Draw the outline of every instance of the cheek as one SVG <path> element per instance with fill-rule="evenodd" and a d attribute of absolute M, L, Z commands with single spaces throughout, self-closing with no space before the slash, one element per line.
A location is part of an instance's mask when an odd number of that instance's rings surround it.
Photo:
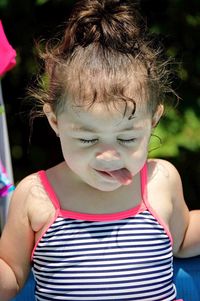
<path fill-rule="evenodd" d="M 144 151 L 148 151 L 148 148 L 150 136 L 146 137 L 145 137 L 140 141 L 140 145 L 139 146 L 140 150 L 146 152 Z"/>
<path fill-rule="evenodd" d="M 136 154 L 141 155 L 146 154 L 148 151 L 149 138 L 148 137 L 144 137 L 140 139 L 139 139 L 132 149 L 131 149 L 130 153 L 131 151 L 132 155 Z"/>
<path fill-rule="evenodd" d="M 81 162 L 80 163 L 81 159 L 82 156 L 80 151 L 74 150 L 68 147 L 69 148 L 63 148 L 63 155 L 67 163 L 71 163 L 72 165 L 72 163 L 77 164 L 75 163 L 80 164 Z"/>
<path fill-rule="evenodd" d="M 69 166 L 69 167 L 74 168 L 77 170 L 81 169 L 85 165 L 86 165 L 88 160 L 87 159 L 88 157 L 86 153 L 81 149 L 80 149 L 72 143 L 70 143 L 69 141 L 64 143 L 61 142 L 61 144 L 63 156 L 66 162 Z"/>
<path fill-rule="evenodd" d="M 128 152 L 128 160 L 130 160 L 129 163 L 136 167 L 138 164 L 138 168 L 139 166 L 144 164 L 147 158 L 148 154 L 148 146 L 149 142 L 147 138 L 145 137 L 139 141 L 135 147 Z"/>
<path fill-rule="evenodd" d="M 86 164 L 86 160 L 82 158 L 81 154 L 78 152 L 65 152 L 64 154 L 63 152 L 64 159 L 66 163 L 71 170 L 77 174 L 81 174 L 85 168 Z"/>

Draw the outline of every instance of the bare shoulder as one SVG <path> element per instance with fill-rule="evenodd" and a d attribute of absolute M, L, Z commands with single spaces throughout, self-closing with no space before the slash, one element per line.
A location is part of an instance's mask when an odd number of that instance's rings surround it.
<path fill-rule="evenodd" d="M 159 215 L 161 215 L 167 224 L 170 225 L 170 221 L 172 216 L 174 212 L 174 204 L 178 201 L 182 202 L 183 198 L 182 187 L 181 179 L 177 170 L 171 163 L 165 160 L 161 159 L 149 159 L 147 163 L 148 173 L 148 197 L 149 201 Z M 179 192 L 179 198 L 177 192 L 177 188 Z"/>
<path fill-rule="evenodd" d="M 24 212 L 28 210 L 29 200 L 30 199 L 32 194 L 31 192 L 34 188 L 37 181 L 36 178 L 37 178 L 36 174 L 33 174 L 26 177 L 18 183 L 14 192 L 11 199 L 9 211 L 9 216 L 11 211 L 12 212 L 13 209 L 18 211 L 19 209 L 23 211 Z"/>
<path fill-rule="evenodd" d="M 28 219 L 32 229 L 34 232 L 38 232 L 54 213 L 55 210 L 53 205 L 49 198 L 47 193 L 44 188 L 39 178 L 38 173 L 34 173 L 26 177 L 18 184 L 11 200 L 10 210 L 11 214 L 13 207 L 15 211 L 17 211 L 25 216 L 26 215 Z"/>
<path fill-rule="evenodd" d="M 184 198 L 182 183 L 179 173 L 173 164 L 165 160 L 157 159 L 150 159 L 148 162 L 148 168 L 149 184 L 151 195 L 154 195 L 154 199 L 158 202 L 160 201 L 160 206 L 154 203 L 153 204 L 158 212 L 161 207 L 159 213 L 165 221 L 168 226 L 174 241 L 173 248 L 174 254 L 177 254 L 183 240 L 186 229 L 187 229 L 188 223 L 189 212 L 186 204 Z"/>
<path fill-rule="evenodd" d="M 18 183 L 15 190 L 14 195 L 18 194 L 23 196 L 23 198 L 26 198 L 28 196 L 32 189 L 34 187 L 39 183 L 37 173 L 35 173 L 27 176 Z"/>
<path fill-rule="evenodd" d="M 159 159 L 149 159 L 148 162 L 148 172 L 149 178 L 150 180 L 165 181 L 168 185 L 172 185 L 172 189 L 173 187 L 173 186 L 181 183 L 181 179 L 178 171 L 174 165 L 168 161 L 167 160 Z"/>
<path fill-rule="evenodd" d="M 27 209 L 30 204 L 32 199 L 37 198 L 44 197 L 44 192 L 42 188 L 42 186 L 39 180 L 37 173 L 36 173 L 28 176 L 21 180 L 17 185 L 12 197 L 11 202 L 11 206 L 12 208 L 12 204 L 15 203 L 15 208 L 19 206 L 22 206 Z"/>

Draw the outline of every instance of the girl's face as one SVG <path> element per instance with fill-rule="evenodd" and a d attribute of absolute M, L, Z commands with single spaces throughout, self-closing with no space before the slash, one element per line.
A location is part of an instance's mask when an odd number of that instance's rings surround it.
<path fill-rule="evenodd" d="M 123 118 L 124 106 L 121 109 L 112 107 L 108 108 L 102 103 L 97 103 L 90 107 L 74 107 L 70 104 L 66 105 L 62 112 L 57 116 L 53 113 L 48 105 L 44 105 L 44 111 L 48 119 L 50 124 L 56 133 L 60 138 L 63 155 L 66 162 L 73 173 L 82 181 L 93 187 L 102 191 L 112 191 L 124 184 L 130 184 L 130 178 L 137 174 L 143 166 L 147 158 L 148 149 L 148 145 L 151 134 L 153 123 L 156 123 L 162 114 L 162 107 L 152 119 L 151 114 L 146 112 L 143 107 L 136 106 L 136 111 L 133 119 L 129 120 L 131 108 L 127 110 L 126 116 Z"/>

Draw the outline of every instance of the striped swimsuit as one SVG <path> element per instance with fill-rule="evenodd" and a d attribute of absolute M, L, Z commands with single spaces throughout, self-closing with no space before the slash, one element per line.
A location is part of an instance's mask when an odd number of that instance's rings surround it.
<path fill-rule="evenodd" d="M 141 171 L 141 183 L 142 199 L 141 204 L 134 208 L 122 212 L 110 214 L 86 214 L 63 210 L 59 207 L 59 202 L 47 178 L 45 171 L 40 171 L 39 176 L 42 183 L 56 209 L 56 215 L 35 246 L 32 255 L 33 272 L 36 282 L 35 296 L 37 301 L 75 300 L 80 301 L 107 301 L 111 300 L 126 301 L 174 301 L 176 297 L 176 290 L 173 283 L 173 260 L 171 243 L 172 239 L 168 230 L 164 224 L 157 216 L 148 203 L 146 193 L 147 173 L 146 164 Z"/>

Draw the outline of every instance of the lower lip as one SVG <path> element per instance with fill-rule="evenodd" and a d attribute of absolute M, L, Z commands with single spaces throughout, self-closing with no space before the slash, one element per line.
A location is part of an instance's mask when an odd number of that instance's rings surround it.
<path fill-rule="evenodd" d="M 96 172 L 104 178 L 108 179 L 109 180 L 115 181 L 115 179 L 108 173 L 103 171 L 97 170 L 95 169 Z"/>

